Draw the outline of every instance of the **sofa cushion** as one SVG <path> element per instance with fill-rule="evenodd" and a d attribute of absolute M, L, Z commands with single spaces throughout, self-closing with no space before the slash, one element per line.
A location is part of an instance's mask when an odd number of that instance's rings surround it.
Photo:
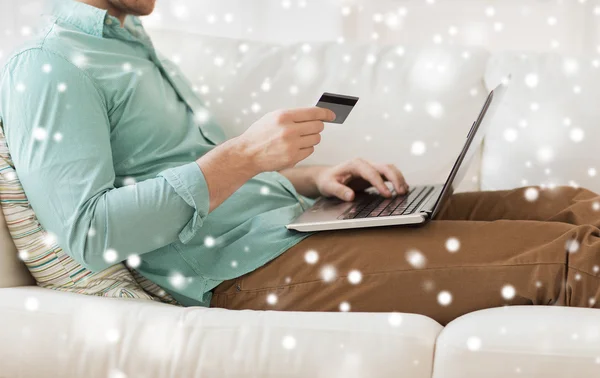
<path fill-rule="evenodd" d="M 600 310 L 594 309 L 540 306 L 511 306 L 478 311 L 465 315 L 448 324 L 438 337 L 435 356 L 433 378 L 452 378 L 475 377 L 497 378 L 514 377 L 545 378 L 580 377 L 600 377 Z"/>
<path fill-rule="evenodd" d="M 9 233 L 2 211 L 0 211 L 0 288 L 12 287 L 30 285 L 35 285 L 35 281 L 23 263 L 18 257 L 18 253 L 13 241 Z"/>
<path fill-rule="evenodd" d="M 442 327 L 430 318 L 417 314 L 309 312 L 241 311 L 195 307 L 181 308 L 148 301 L 121 301 L 110 298 L 97 298 L 27 287 L 0 289 L 0 318 L 7 327 L 0 343 L 0 356 L 3 377 L 54 377 L 69 378 L 146 377 L 151 378 L 182 377 L 259 377 L 263 378 L 324 377 L 430 378 L 436 339 Z"/>
<path fill-rule="evenodd" d="M 12 253 L 23 261 L 39 286 L 55 290 L 66 291 L 89 295 L 112 297 L 133 298 L 164 301 L 168 303 L 176 304 L 175 300 L 166 292 L 136 272 L 136 276 L 145 287 L 145 291 L 124 264 L 120 263 L 100 272 L 94 273 L 80 265 L 60 248 L 50 234 L 43 229 L 28 201 L 15 170 L 0 122 L 0 203 L 8 228 L 16 249 L 12 248 Z"/>
<path fill-rule="evenodd" d="M 600 142 L 600 59 L 596 56 L 583 56 L 575 57 L 556 54 L 516 53 L 503 53 L 493 56 L 489 62 L 485 79 L 489 88 L 493 87 L 511 72 L 513 77 L 503 103 L 496 114 L 490 131 L 486 139 L 483 154 L 481 187 L 485 190 L 505 189 L 528 185 L 542 185 L 549 188 L 560 185 L 582 186 L 600 193 L 600 165 L 598 161 L 598 148 Z"/>

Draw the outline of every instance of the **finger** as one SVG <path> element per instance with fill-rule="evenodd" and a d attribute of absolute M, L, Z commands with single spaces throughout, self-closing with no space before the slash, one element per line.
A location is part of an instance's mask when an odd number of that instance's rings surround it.
<path fill-rule="evenodd" d="M 292 125 L 290 126 L 297 128 L 301 136 L 321 133 L 324 129 L 324 123 L 321 121 L 312 121 L 308 122 L 304 122 Z"/>
<path fill-rule="evenodd" d="M 303 136 L 299 138 L 299 144 L 298 144 L 300 148 L 306 148 L 314 146 L 320 143 L 321 139 L 321 135 L 319 134 L 313 134 L 311 135 Z"/>
<path fill-rule="evenodd" d="M 375 165 L 376 169 L 388 179 L 392 184 L 394 188 L 398 194 L 406 194 L 406 184 L 405 179 L 400 171 L 395 166 L 391 165 Z"/>
<path fill-rule="evenodd" d="M 335 113 L 328 109 L 317 107 L 311 107 L 309 108 L 303 108 L 293 109 L 289 111 L 292 121 L 297 123 L 301 122 L 318 121 L 316 120 L 325 121 L 333 121 L 335 118 Z"/>
<path fill-rule="evenodd" d="M 352 163 L 351 168 L 352 173 L 366 180 L 378 190 L 380 194 L 386 197 L 391 196 L 391 192 L 385 184 L 379 172 L 371 165 L 363 161 L 359 160 Z"/>
<path fill-rule="evenodd" d="M 304 148 L 300 149 L 297 155 L 296 163 L 297 163 L 305 159 L 309 156 L 314 152 L 314 147 L 307 147 L 309 148 Z"/>
<path fill-rule="evenodd" d="M 332 178 L 323 185 L 322 193 L 326 196 L 334 196 L 342 200 L 347 201 L 351 201 L 355 198 L 355 194 L 353 190 Z"/>

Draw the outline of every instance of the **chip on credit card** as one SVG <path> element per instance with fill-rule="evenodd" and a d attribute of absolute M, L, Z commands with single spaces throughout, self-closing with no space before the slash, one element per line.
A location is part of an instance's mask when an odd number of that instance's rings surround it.
<path fill-rule="evenodd" d="M 321 97 L 318 102 L 316 106 L 332 110 L 336 115 L 335 120 L 331 122 L 333 123 L 341 124 L 344 123 L 346 119 L 360 98 L 357 97 L 349 96 L 325 92 Z"/>

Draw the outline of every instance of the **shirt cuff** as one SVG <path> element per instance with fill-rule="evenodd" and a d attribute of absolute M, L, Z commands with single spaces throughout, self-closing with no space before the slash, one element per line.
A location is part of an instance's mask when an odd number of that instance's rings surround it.
<path fill-rule="evenodd" d="M 202 226 L 204 218 L 208 215 L 210 204 L 208 187 L 204 176 L 200 168 L 196 162 L 194 162 L 163 171 L 157 175 L 162 177 L 172 186 L 175 191 L 187 204 L 195 209 L 193 217 L 185 226 L 179 234 L 180 241 L 185 244 L 189 242 L 196 234 Z"/>

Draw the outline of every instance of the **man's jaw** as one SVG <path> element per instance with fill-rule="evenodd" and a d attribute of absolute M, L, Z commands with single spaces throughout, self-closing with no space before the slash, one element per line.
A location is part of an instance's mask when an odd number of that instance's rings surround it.
<path fill-rule="evenodd" d="M 155 3 L 153 2 L 149 2 L 142 0 L 140 5 L 140 0 L 108 0 L 114 11 L 118 12 L 123 18 L 127 15 L 140 16 L 145 16 L 150 14 L 153 12 Z M 110 8 L 109 11 L 110 14 Z"/>

